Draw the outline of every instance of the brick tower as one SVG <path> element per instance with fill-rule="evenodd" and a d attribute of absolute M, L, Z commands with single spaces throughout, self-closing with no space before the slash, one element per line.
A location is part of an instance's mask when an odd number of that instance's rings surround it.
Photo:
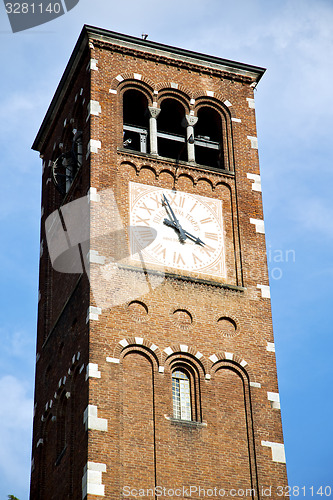
<path fill-rule="evenodd" d="M 41 247 L 34 426 L 32 456 L 31 500 L 150 498 L 274 498 L 285 490 L 287 483 L 273 337 L 257 145 L 253 91 L 265 70 L 260 68 L 95 28 L 85 25 L 33 145 L 43 160 Z"/>

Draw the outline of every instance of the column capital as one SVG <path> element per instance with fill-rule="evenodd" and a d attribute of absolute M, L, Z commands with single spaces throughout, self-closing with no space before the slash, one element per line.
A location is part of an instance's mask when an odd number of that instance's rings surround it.
<path fill-rule="evenodd" d="M 197 123 L 198 119 L 199 118 L 191 115 L 185 115 L 185 117 L 183 119 L 182 125 L 185 127 L 190 126 L 192 127 Z"/>
<path fill-rule="evenodd" d="M 150 106 L 148 106 L 148 108 L 149 116 L 156 119 L 158 116 L 161 110 L 161 109 L 156 107 Z"/>

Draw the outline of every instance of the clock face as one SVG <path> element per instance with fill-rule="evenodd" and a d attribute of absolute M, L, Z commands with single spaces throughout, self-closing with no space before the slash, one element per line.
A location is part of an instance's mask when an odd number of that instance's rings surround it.
<path fill-rule="evenodd" d="M 130 210 L 130 225 L 141 229 L 131 231 L 130 240 L 132 261 L 142 261 L 159 266 L 224 278 L 226 277 L 224 247 L 224 238 L 221 200 L 206 197 L 179 191 L 160 188 L 142 184 L 129 182 Z M 152 235 L 151 227 L 156 231 L 156 237 L 151 244 Z"/>

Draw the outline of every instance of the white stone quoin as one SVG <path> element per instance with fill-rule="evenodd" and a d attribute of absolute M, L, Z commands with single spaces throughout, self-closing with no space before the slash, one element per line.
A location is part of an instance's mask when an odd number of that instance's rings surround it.
<path fill-rule="evenodd" d="M 253 108 L 255 108 L 255 100 L 252 98 L 246 98 L 246 99 L 248 103 L 249 108 L 255 109 Z"/>
<path fill-rule="evenodd" d="M 105 487 L 102 483 L 102 473 L 106 471 L 106 464 L 93 462 L 88 462 L 84 468 L 84 471 L 82 479 L 82 499 L 84 499 L 88 494 L 92 495 L 101 496 L 105 496 Z"/>
<path fill-rule="evenodd" d="M 86 324 L 88 321 L 95 320 L 97 321 L 99 319 L 99 315 L 102 313 L 102 309 L 100 307 L 90 306 L 89 307 L 87 311 Z"/>
<path fill-rule="evenodd" d="M 266 350 L 269 352 L 271 352 L 275 353 L 275 344 L 271 342 L 267 342 Z"/>
<path fill-rule="evenodd" d="M 258 233 L 265 234 L 264 220 L 258 219 L 250 218 L 250 223 L 254 225 L 255 225 L 256 231 Z"/>
<path fill-rule="evenodd" d="M 88 262 L 92 263 L 101 264 L 105 264 L 106 261 L 106 257 L 99 255 L 99 252 L 95 250 L 89 250 L 87 257 Z"/>
<path fill-rule="evenodd" d="M 93 153 L 98 153 L 100 148 L 101 148 L 101 141 L 92 139 L 90 139 L 90 140 L 87 147 L 86 160 L 90 154 Z"/>
<path fill-rule="evenodd" d="M 282 443 L 278 443 L 266 441 L 261 441 L 262 446 L 270 447 L 272 451 L 272 461 L 280 463 L 286 463 L 285 452 L 284 446 Z"/>
<path fill-rule="evenodd" d="M 267 395 L 268 399 L 271 403 L 272 408 L 275 409 L 280 409 L 280 400 L 279 393 L 269 392 L 267 392 Z"/>
<path fill-rule="evenodd" d="M 85 411 L 84 412 L 83 421 L 86 430 L 90 429 L 92 430 L 107 431 L 107 420 L 102 418 L 99 418 L 97 414 L 97 406 L 93 405 L 88 405 Z"/>
<path fill-rule="evenodd" d="M 91 186 L 87 194 L 89 203 L 91 201 L 99 202 L 100 200 L 100 196 L 97 192 L 97 189 Z"/>
<path fill-rule="evenodd" d="M 101 112 L 101 107 L 98 101 L 92 100 L 91 99 L 87 106 L 88 112 L 87 120 L 88 120 L 90 115 L 92 115 L 99 116 L 99 115 Z"/>
<path fill-rule="evenodd" d="M 92 363 L 88 363 L 87 367 L 86 368 L 86 380 L 89 378 L 101 378 L 101 373 L 98 369 L 98 364 Z"/>
<path fill-rule="evenodd" d="M 257 137 L 253 136 L 247 136 L 248 140 L 250 140 L 251 144 L 251 148 L 254 149 L 258 149 L 258 141 Z"/>
<path fill-rule="evenodd" d="M 98 61 L 99 60 L 95 59 L 92 58 L 89 62 L 87 66 L 87 70 L 93 70 L 98 71 L 98 66 L 97 68 Z"/>
<path fill-rule="evenodd" d="M 262 191 L 261 186 L 261 179 L 260 175 L 257 174 L 247 173 L 247 178 L 255 182 L 252 183 L 252 190 L 255 191 L 261 192 Z"/>
<path fill-rule="evenodd" d="M 257 285 L 257 289 L 258 287 L 261 291 L 261 294 L 262 298 L 270 298 L 270 287 L 268 285 L 258 284 Z"/>

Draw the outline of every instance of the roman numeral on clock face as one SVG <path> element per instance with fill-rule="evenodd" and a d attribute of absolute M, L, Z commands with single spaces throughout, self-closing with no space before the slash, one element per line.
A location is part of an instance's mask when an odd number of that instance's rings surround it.
<path fill-rule="evenodd" d="M 167 195 L 169 196 L 171 205 L 177 206 L 179 208 L 183 208 L 185 203 L 185 197 L 179 194 L 179 193 L 176 193 L 172 194 Z"/>
<path fill-rule="evenodd" d="M 207 244 L 202 247 L 201 248 L 202 251 L 206 252 L 206 254 L 210 256 L 211 254 L 215 252 L 216 249 L 215 249 Z"/>
<path fill-rule="evenodd" d="M 157 194 L 151 196 L 151 200 L 155 202 L 158 209 L 159 208 L 162 206 L 162 202 L 160 198 Z"/>
<path fill-rule="evenodd" d="M 178 200 L 178 206 L 179 208 L 183 208 L 184 206 L 185 201 L 185 197 L 181 196 L 180 196 Z"/>
<path fill-rule="evenodd" d="M 181 254 L 177 252 L 174 252 L 173 259 L 173 263 L 175 264 L 179 264 L 177 265 L 181 264 L 185 265 L 185 263 Z"/>
<path fill-rule="evenodd" d="M 166 256 L 166 248 L 165 248 L 159 243 L 153 247 L 152 250 L 154 252 L 158 255 L 162 255 L 163 258 L 167 257 Z"/>
<path fill-rule="evenodd" d="M 208 223 L 213 222 L 213 219 L 210 217 L 200 220 L 201 225 L 202 224 L 204 224 Z"/>
<path fill-rule="evenodd" d="M 138 224 L 142 223 L 148 225 L 146 226 L 150 226 L 149 221 L 149 219 L 145 219 L 141 217 L 138 215 L 136 215 L 137 219 L 136 223 Z"/>
<path fill-rule="evenodd" d="M 147 207 L 147 206 L 143 201 L 142 203 L 142 207 L 141 205 L 140 209 L 144 209 L 144 210 L 148 211 L 148 212 L 150 216 L 152 212 L 153 214 L 155 210 L 151 208 Z"/>
<path fill-rule="evenodd" d="M 202 263 L 202 261 L 194 252 L 192 255 L 194 263 L 195 264 Z"/>
<path fill-rule="evenodd" d="M 218 237 L 217 233 L 205 232 L 205 237 L 206 239 L 210 239 L 213 240 L 218 241 Z"/>
<path fill-rule="evenodd" d="M 189 212 L 192 212 L 195 207 L 197 206 L 198 202 L 196 201 L 192 207 Z"/>

